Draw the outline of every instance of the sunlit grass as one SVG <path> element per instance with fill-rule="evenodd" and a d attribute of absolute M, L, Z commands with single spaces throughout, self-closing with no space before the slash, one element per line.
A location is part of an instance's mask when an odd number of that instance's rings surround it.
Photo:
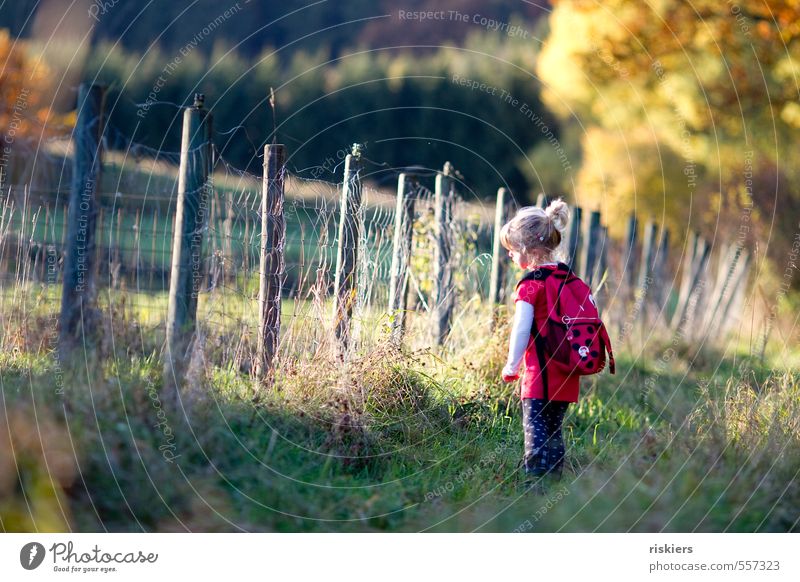
<path fill-rule="evenodd" d="M 3 475 L 20 475 L 36 509 L 34 516 L 24 514 L 24 500 L 12 492 L 0 508 L 6 529 L 77 530 L 273 530 L 286 531 L 515 530 L 528 521 L 531 531 L 784 531 L 796 529 L 800 456 L 800 376 L 777 363 L 752 356 L 679 346 L 670 362 L 657 364 L 666 346 L 654 340 L 642 351 L 618 354 L 618 374 L 584 378 L 580 403 L 571 406 L 563 424 L 568 453 L 564 480 L 546 485 L 549 497 L 524 492 L 518 467 L 523 443 L 514 388 L 498 380 L 506 349 L 506 323 L 490 331 L 491 312 L 478 302 L 467 302 L 456 315 L 461 321 L 443 349 L 431 349 L 429 315 L 411 313 L 403 352 L 387 343 L 389 317 L 379 308 L 360 314 L 358 326 L 372 335 L 342 364 L 331 340 L 331 300 L 286 300 L 282 307 L 284 338 L 272 387 L 258 386 L 246 364 L 255 338 L 257 305 L 254 297 L 201 294 L 198 319 L 207 336 L 196 389 L 186 394 L 185 411 L 170 409 L 162 390 L 160 347 L 167 295 L 103 290 L 98 301 L 116 341 L 105 356 L 73 370 L 54 358 L 53 346 L 58 289 L 31 283 L 1 297 L 4 349 L 0 358 L 3 418 L 27 419 L 30 428 L 46 422 L 44 444 L 25 438 L 16 419 L 10 438 L 0 453 Z M 38 486 L 49 465 L 59 467 L 59 478 Z M 247 346 L 240 365 L 232 365 L 237 342 Z M 6 493 L 14 490 L 14 478 L 0 482 Z M 158 425 L 165 414 L 169 435 Z"/>

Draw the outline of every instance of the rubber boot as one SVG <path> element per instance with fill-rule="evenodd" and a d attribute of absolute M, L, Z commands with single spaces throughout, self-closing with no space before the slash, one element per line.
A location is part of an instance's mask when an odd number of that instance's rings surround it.
<path fill-rule="evenodd" d="M 548 444 L 548 457 L 549 462 L 548 469 L 548 474 L 556 481 L 561 480 L 563 469 L 565 450 L 563 440 L 551 438 Z"/>
<path fill-rule="evenodd" d="M 548 472 L 548 449 L 544 435 L 544 429 L 540 411 L 539 402 L 529 399 L 523 399 L 522 405 L 523 413 L 524 445 L 524 452 L 523 463 L 526 476 L 531 477 L 540 477 Z M 542 441 L 537 444 L 537 440 Z"/>

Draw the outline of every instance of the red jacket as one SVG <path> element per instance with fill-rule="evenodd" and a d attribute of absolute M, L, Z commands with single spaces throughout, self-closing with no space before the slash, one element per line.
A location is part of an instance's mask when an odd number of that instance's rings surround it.
<path fill-rule="evenodd" d="M 534 343 L 533 333 L 529 340 L 523 359 L 523 369 L 521 387 L 521 398 L 543 399 L 543 381 L 539 361 Z M 579 394 L 579 375 L 564 376 L 555 366 L 548 366 L 545 362 L 545 373 L 548 383 L 548 398 L 552 400 L 572 402 L 577 402 Z M 515 301 L 525 301 L 533 306 L 535 324 L 537 329 L 541 329 L 546 324 L 547 316 L 547 306 L 543 282 L 538 280 L 526 280 L 519 284 L 514 297 Z M 557 267 L 543 266 L 539 268 L 554 269 Z"/>

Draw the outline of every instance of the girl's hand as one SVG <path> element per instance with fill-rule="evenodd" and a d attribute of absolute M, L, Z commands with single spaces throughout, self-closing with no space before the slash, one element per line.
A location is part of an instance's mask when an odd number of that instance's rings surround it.
<path fill-rule="evenodd" d="M 518 371 L 514 371 L 511 367 L 507 365 L 504 368 L 501 373 L 503 381 L 507 383 L 512 382 L 519 379 L 519 375 Z"/>

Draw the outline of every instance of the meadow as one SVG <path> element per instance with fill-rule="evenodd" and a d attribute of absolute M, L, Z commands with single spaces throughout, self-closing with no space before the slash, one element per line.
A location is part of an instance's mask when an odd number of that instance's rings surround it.
<path fill-rule="evenodd" d="M 162 401 L 159 324 L 144 325 L 146 299 L 131 293 L 102 305 L 104 339 L 71 362 L 59 361 L 54 352 L 55 297 L 41 284 L 33 284 L 2 304 L 2 326 L 0 444 L 0 514 L 6 531 L 797 531 L 800 501 L 800 374 L 796 373 L 797 351 L 771 343 L 764 360 L 748 355 L 747 342 L 732 338 L 726 349 L 684 344 L 678 336 L 654 336 L 620 346 L 616 375 L 603 374 L 583 379 L 581 402 L 571 406 L 564 424 L 568 463 L 562 481 L 545 480 L 532 489 L 523 482 L 521 471 L 522 431 L 514 386 L 499 381 L 507 343 L 506 307 L 492 311 L 476 301 L 459 314 L 463 329 L 443 349 L 426 348 L 425 315 L 412 313 L 405 348 L 390 343 L 379 313 L 361 323 L 375 333 L 344 365 L 338 358 L 324 316 L 330 305 L 302 304 L 306 318 L 286 317 L 285 332 L 294 339 L 283 344 L 273 386 L 259 386 L 248 370 L 252 341 L 235 328 L 208 335 L 201 357 L 192 359 L 190 386 L 176 408 Z M 244 356 L 232 365 L 233 338 Z M 489 332 L 492 317 L 499 323 Z"/>
<path fill-rule="evenodd" d="M 632 257 L 612 246 L 608 268 L 595 288 L 614 338 L 626 336 L 617 349 L 617 373 L 584 378 L 580 402 L 570 407 L 564 425 L 568 462 L 562 481 L 547 479 L 530 487 L 521 473 L 522 434 L 516 386 L 499 380 L 508 342 L 510 306 L 488 304 L 490 205 L 459 200 L 453 222 L 456 307 L 448 340 L 437 348 L 431 334 L 432 265 L 435 245 L 430 191 L 418 185 L 406 335 L 401 345 L 391 339 L 386 303 L 394 217 L 392 193 L 366 186 L 352 353 L 343 362 L 334 336 L 331 279 L 335 262 L 339 185 L 287 177 L 285 263 L 278 356 L 272 381 L 260 384 L 255 377 L 260 216 L 258 180 L 223 164 L 214 177 L 213 207 L 206 239 L 208 277 L 198 300 L 198 330 L 180 402 L 167 401 L 162 374 L 175 167 L 145 157 L 129 165 L 126 156 L 112 151 L 105 162 L 98 233 L 98 333 L 65 361 L 55 352 L 61 287 L 34 247 L 63 244 L 63 207 L 38 206 L 37 198 L 9 196 L 3 205 L 3 225 L 17 240 L 4 239 L 0 258 L 10 276 L 0 295 L 0 518 L 7 531 L 797 531 L 800 496 L 799 351 L 778 334 L 762 356 L 751 335 L 765 320 L 743 321 L 723 339 L 669 328 L 678 302 L 674 263 L 659 281 L 664 296 L 626 287 L 622 275 Z M 717 272 L 725 274 L 725 252 L 718 251 Z"/>

